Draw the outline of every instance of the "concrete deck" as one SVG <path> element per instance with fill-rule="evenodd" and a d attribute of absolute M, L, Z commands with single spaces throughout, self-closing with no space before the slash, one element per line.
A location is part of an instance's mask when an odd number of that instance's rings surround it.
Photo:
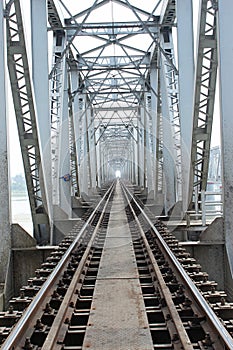
<path fill-rule="evenodd" d="M 83 349 L 104 350 L 149 350 L 153 349 L 153 345 L 146 315 L 144 303 L 141 290 L 132 240 L 124 208 L 124 204 L 119 183 L 117 183 L 111 211 L 107 235 L 96 283 L 92 306 L 87 329 L 83 345 Z"/>

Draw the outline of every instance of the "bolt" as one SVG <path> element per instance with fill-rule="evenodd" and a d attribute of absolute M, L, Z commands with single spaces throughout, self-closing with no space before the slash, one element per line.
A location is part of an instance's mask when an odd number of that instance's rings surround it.
<path fill-rule="evenodd" d="M 28 350 L 32 350 L 33 349 L 32 345 L 30 341 L 30 338 L 26 338 L 25 341 L 25 343 L 23 349 Z"/>
<path fill-rule="evenodd" d="M 46 303 L 46 307 L 45 307 L 44 311 L 49 314 L 52 312 L 52 308 L 50 307 L 49 303 Z"/>
<path fill-rule="evenodd" d="M 192 301 L 188 298 L 186 296 L 184 303 L 182 304 L 186 307 L 190 306 L 192 303 Z"/>
<path fill-rule="evenodd" d="M 38 320 L 37 318 L 36 325 L 33 327 L 37 330 L 42 330 L 44 326 L 39 318 Z"/>
<path fill-rule="evenodd" d="M 25 296 L 24 292 L 21 292 L 20 295 L 20 299 L 24 299 L 25 297 Z"/>
<path fill-rule="evenodd" d="M 203 345 L 206 346 L 210 346 L 214 343 L 211 341 L 210 334 L 208 333 L 206 333 L 205 338 L 206 339 L 202 340 Z"/>
<path fill-rule="evenodd" d="M 66 324 L 70 324 L 70 321 L 68 317 L 67 317 L 64 322 Z"/>
<path fill-rule="evenodd" d="M 172 338 L 172 342 L 174 342 L 179 340 L 179 337 L 177 333 L 174 333 Z"/>
<path fill-rule="evenodd" d="M 211 287 L 211 293 L 214 293 L 215 291 L 215 286 L 213 284 Z"/>
<path fill-rule="evenodd" d="M 54 298 L 58 299 L 59 297 L 59 295 L 55 289 L 52 295 L 52 298 Z"/>
<path fill-rule="evenodd" d="M 226 300 L 225 299 L 223 296 L 221 299 L 221 304 L 222 306 L 225 305 Z"/>
<path fill-rule="evenodd" d="M 13 307 L 11 305 L 8 310 L 9 315 L 10 314 L 13 314 L 14 312 Z"/>
<path fill-rule="evenodd" d="M 72 309 L 73 308 L 76 306 L 74 306 L 74 302 L 72 300 L 69 305 Z"/>
<path fill-rule="evenodd" d="M 204 276 L 203 278 L 203 282 L 207 282 L 208 279 L 207 276 Z"/>

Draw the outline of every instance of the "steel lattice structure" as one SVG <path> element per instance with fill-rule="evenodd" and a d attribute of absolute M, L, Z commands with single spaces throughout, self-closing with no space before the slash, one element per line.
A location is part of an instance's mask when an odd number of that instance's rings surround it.
<path fill-rule="evenodd" d="M 6 5 L 4 14 L 7 31 L 8 66 L 29 195 L 36 239 L 41 243 L 48 240 L 53 220 L 57 220 L 55 213 L 58 207 L 68 218 L 72 218 L 72 197 L 81 197 L 95 192 L 106 181 L 115 177 L 115 172 L 120 171 L 124 177 L 146 192 L 153 201 L 159 201 L 167 215 L 179 202 L 183 202 L 183 215 L 193 201 L 193 193 L 206 189 L 218 62 L 218 28 L 217 23 L 218 1 L 204 0 L 200 1 L 199 24 L 195 23 L 198 38 L 197 55 L 194 72 L 192 13 L 192 0 L 185 4 L 178 0 L 155 0 L 139 6 L 137 0 L 90 0 L 84 4 L 63 0 L 49 0 L 39 4 L 39 11 L 47 16 L 45 26 L 38 14 L 38 21 L 48 41 L 44 44 L 40 38 L 35 39 L 36 27 L 35 21 L 31 24 L 34 29 L 30 33 L 34 42 L 32 60 L 29 64 L 25 33 L 30 30 L 23 24 L 21 7 L 26 8 L 20 0 L 9 0 Z M 43 131 L 41 106 L 44 102 L 39 81 L 33 81 L 31 71 L 39 70 L 35 40 L 40 41 L 40 46 L 50 59 L 48 69 L 43 59 L 43 78 L 48 82 L 49 88 L 46 106 L 49 105 L 48 116 L 48 140 L 41 142 Z M 44 145 L 47 141 L 51 160 L 46 161 L 46 166 L 52 171 L 43 173 Z M 186 14 L 190 23 L 188 40 L 185 44 L 183 26 Z M 36 18 L 36 7 L 31 6 L 31 17 Z M 188 73 L 190 80 L 184 80 Z M 47 181 L 50 176 L 52 185 Z"/>

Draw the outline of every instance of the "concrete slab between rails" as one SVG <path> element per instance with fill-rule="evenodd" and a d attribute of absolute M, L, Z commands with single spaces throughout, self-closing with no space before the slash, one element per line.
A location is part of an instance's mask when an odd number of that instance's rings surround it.
<path fill-rule="evenodd" d="M 135 256 L 133 248 L 133 244 L 126 215 L 124 211 L 124 203 L 119 185 L 117 184 L 112 206 L 105 243 L 96 282 L 92 305 L 82 349 L 103 350 L 115 349 L 122 350 L 126 350 L 130 349 L 139 350 L 153 350 L 153 344 L 147 318 L 139 280 Z"/>
<path fill-rule="evenodd" d="M 152 350 L 153 346 L 150 334 L 149 326 L 147 321 L 142 298 L 138 281 L 133 279 L 113 279 L 109 280 L 98 280 L 88 324 L 84 341 L 83 349 L 107 350 L 111 349 L 126 350 L 130 349 L 139 350 Z"/>

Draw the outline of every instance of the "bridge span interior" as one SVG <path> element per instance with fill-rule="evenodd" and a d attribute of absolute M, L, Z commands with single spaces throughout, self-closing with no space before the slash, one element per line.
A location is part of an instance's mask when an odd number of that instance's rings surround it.
<path fill-rule="evenodd" d="M 198 3 L 191 0 L 88 0 L 82 1 L 60 0 L 7 0 L 0 3 L 0 111 L 0 163 L 1 171 L 0 194 L 0 259 L 1 309 L 5 308 L 8 300 L 14 295 L 53 250 L 90 209 L 94 209 L 108 185 L 120 178 L 122 183 L 131 188 L 145 210 L 149 209 L 153 216 L 166 224 L 180 242 L 229 296 L 233 299 L 233 247 L 232 230 L 233 224 L 232 97 L 231 82 L 233 78 L 232 59 L 233 46 L 231 38 L 233 11 L 232 0 L 202 0 Z M 11 134 L 8 126 L 9 114 L 14 108 L 33 225 L 33 236 L 29 234 L 19 225 L 11 223 L 9 167 Z M 214 119 L 220 120 L 219 147 L 211 148 L 217 131 L 212 128 Z"/>

